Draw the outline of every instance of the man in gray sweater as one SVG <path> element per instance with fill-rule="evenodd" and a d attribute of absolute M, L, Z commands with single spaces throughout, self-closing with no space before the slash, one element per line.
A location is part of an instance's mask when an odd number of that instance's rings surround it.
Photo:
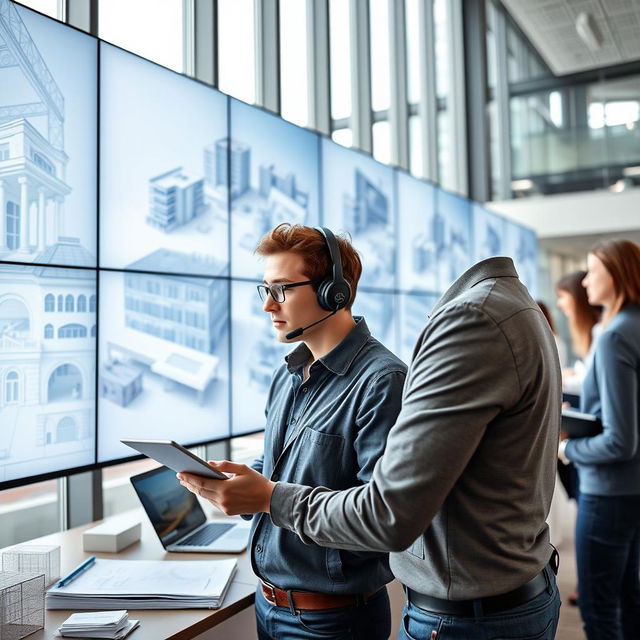
<path fill-rule="evenodd" d="M 217 469 L 235 474 L 229 481 L 212 481 L 182 474 L 184 484 L 228 513 L 268 512 L 274 524 L 295 532 L 304 542 L 356 551 L 391 551 L 390 564 L 394 574 L 406 587 L 408 599 L 399 637 L 440 639 L 501 638 L 554 639 L 560 603 L 555 581 L 556 557 L 549 542 L 547 518 L 554 486 L 561 403 L 561 377 L 556 348 L 546 320 L 520 281 L 510 258 L 493 258 L 480 262 L 463 274 L 440 299 L 417 343 L 404 388 L 402 409 L 369 484 L 341 491 L 272 482 L 247 467 L 224 461 L 215 465 Z"/>

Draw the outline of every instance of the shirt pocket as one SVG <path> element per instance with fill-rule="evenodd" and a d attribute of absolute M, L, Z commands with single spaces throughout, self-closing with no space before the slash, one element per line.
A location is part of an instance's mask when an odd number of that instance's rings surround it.
<path fill-rule="evenodd" d="M 301 433 L 297 439 L 295 455 L 296 463 L 291 482 L 313 486 L 326 486 L 334 489 L 338 473 L 343 463 L 342 459 L 345 441 L 340 435 L 321 432 L 308 427 L 303 427 Z"/>

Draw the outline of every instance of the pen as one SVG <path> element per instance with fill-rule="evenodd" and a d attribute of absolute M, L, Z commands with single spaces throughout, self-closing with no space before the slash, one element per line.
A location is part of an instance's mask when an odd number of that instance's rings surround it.
<path fill-rule="evenodd" d="M 84 561 L 72 571 L 58 582 L 56 586 L 58 587 L 62 587 L 71 582 L 83 572 L 89 568 L 94 564 L 96 560 L 96 556 L 91 556 Z"/>

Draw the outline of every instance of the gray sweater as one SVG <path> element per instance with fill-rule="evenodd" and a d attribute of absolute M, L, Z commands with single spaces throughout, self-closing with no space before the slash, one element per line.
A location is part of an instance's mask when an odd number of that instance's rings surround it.
<path fill-rule="evenodd" d="M 295 531 L 304 542 L 351 550 L 393 551 L 389 560 L 395 577 L 416 591 L 455 601 L 503 593 L 519 586 L 542 569 L 551 555 L 546 521 L 554 486 L 561 403 L 561 378 L 556 348 L 547 322 L 519 280 L 510 258 L 493 258 L 478 263 L 459 278 L 438 303 L 417 343 L 406 381 L 401 412 L 368 484 L 343 491 L 278 482 L 271 498 L 271 518 L 276 525 Z"/>
<path fill-rule="evenodd" d="M 640 494 L 640 305 L 629 303 L 614 317 L 599 338 L 591 365 L 584 379 L 581 397 L 581 410 L 595 415 L 602 420 L 603 432 L 594 437 L 569 440 L 565 452 L 566 456 L 577 464 L 580 478 L 580 493 L 612 496 Z"/>

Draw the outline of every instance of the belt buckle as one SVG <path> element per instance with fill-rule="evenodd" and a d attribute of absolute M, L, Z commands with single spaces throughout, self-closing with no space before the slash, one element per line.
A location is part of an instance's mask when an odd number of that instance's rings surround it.
<path fill-rule="evenodd" d="M 277 605 L 276 588 L 272 585 L 263 581 L 262 582 L 263 587 L 267 589 L 268 590 L 273 602 L 272 603 L 273 605 Z"/>

